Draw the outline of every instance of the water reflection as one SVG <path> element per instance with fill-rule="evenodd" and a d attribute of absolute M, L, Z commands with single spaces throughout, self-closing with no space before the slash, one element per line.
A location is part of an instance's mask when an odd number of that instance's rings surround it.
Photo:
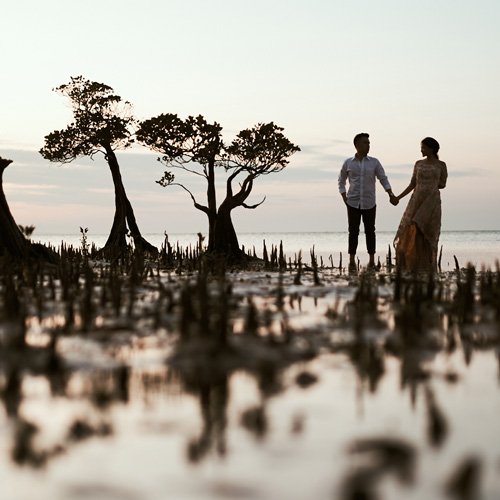
<path fill-rule="evenodd" d="M 375 491 L 380 481 L 387 475 L 393 476 L 406 487 L 413 484 L 415 477 L 415 471 L 416 451 L 412 445 L 401 440 L 386 438 L 373 438 L 371 439 L 358 440 L 352 443 L 348 452 L 356 459 L 357 465 L 355 470 L 346 477 L 343 487 L 342 498 L 350 500 L 377 498 Z"/>
<path fill-rule="evenodd" d="M 228 378 L 227 374 L 222 374 L 217 380 L 204 380 L 197 377 L 195 379 L 188 377 L 183 378 L 183 383 L 187 392 L 195 395 L 199 400 L 200 407 L 203 423 L 200 435 L 189 443 L 187 454 L 190 461 L 197 462 L 203 459 L 209 452 L 213 450 L 220 456 L 224 456 L 226 452 L 226 437 L 225 433 L 227 424 L 227 418 L 226 414 L 229 397 Z"/>
<path fill-rule="evenodd" d="M 66 470 L 60 456 L 78 456 L 85 443 L 93 442 L 104 456 L 112 457 L 113 444 L 126 440 L 121 452 L 133 456 L 139 443 L 150 433 L 159 443 L 147 464 L 159 471 L 161 462 L 176 463 L 176 473 L 194 486 L 178 483 L 176 498 L 216 498 L 214 491 L 240 492 L 241 497 L 267 498 L 281 486 L 287 498 L 300 498 L 307 485 L 313 498 L 401 498 L 411 490 L 414 498 L 477 498 L 481 490 L 491 499 L 500 491 L 497 475 L 499 423 L 490 414 L 499 405 L 499 274 L 464 271 L 458 276 L 425 277 L 376 274 L 344 277 L 324 272 L 320 285 L 305 273 L 298 283 L 293 274 L 241 274 L 231 283 L 196 277 L 186 282 L 158 281 L 161 291 L 150 280 L 146 288 L 123 292 L 133 302 L 142 294 L 146 314 L 132 312 L 138 305 L 122 304 L 124 312 L 135 320 L 107 330 L 71 326 L 69 333 L 60 324 L 26 319 L 21 300 L 10 299 L 11 314 L 3 314 L 0 362 L 0 395 L 4 409 L 0 448 L 17 467 Z M 468 398 L 485 413 L 483 421 L 467 422 L 474 409 Z M 217 480 L 207 479 L 203 474 L 205 464 L 217 469 Z M 144 486 L 145 497 L 160 498 L 156 485 Z M 286 482 L 280 467 L 312 478 L 293 476 Z M 133 487 L 127 471 L 120 476 L 123 488 Z M 40 480 L 30 475 L 25 488 L 36 488 Z M 354 407 L 361 397 L 365 405 L 361 416 Z M 8 279 L 3 289 L 19 295 Z M 34 328 L 49 340 L 39 343 Z M 478 432 L 476 445 L 467 432 Z M 469 386 L 483 388 L 471 394 Z M 229 483 L 219 482 L 227 474 Z M 332 452 L 339 462 L 331 462 Z M 259 480 L 250 487 L 248 480 Z"/>

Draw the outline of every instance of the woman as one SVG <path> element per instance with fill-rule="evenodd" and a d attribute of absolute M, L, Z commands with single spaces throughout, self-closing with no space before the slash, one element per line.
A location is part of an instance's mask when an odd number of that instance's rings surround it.
<path fill-rule="evenodd" d="M 394 241 L 397 263 L 410 271 L 418 271 L 422 270 L 435 271 L 437 267 L 437 253 L 441 224 L 441 199 L 439 189 L 446 187 L 447 173 L 447 168 L 445 163 L 438 159 L 439 144 L 435 139 L 428 137 L 421 141 L 421 152 L 425 159 L 415 162 L 411 181 L 407 188 L 397 197 L 398 201 L 414 190 L 401 221 Z"/>

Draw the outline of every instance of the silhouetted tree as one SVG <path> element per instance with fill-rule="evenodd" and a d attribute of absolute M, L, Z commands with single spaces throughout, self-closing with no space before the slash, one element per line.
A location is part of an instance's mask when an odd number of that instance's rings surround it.
<path fill-rule="evenodd" d="M 92 158 L 96 153 L 102 153 L 110 168 L 115 190 L 115 215 L 110 234 L 103 250 L 114 252 L 119 251 L 126 246 L 127 225 L 134 240 L 136 248 L 153 252 L 158 250 L 141 236 L 132 207 L 127 197 L 121 176 L 119 165 L 114 150 L 129 148 L 133 142 L 133 130 L 136 120 L 132 114 L 132 105 L 127 101 L 122 101 L 121 97 L 115 94 L 112 88 L 104 84 L 90 81 L 80 76 L 71 79 L 70 83 L 57 87 L 54 91 L 68 98 L 71 102 L 74 120 L 66 129 L 54 131 L 45 137 L 45 145 L 39 153 L 50 162 L 69 163 L 79 157 L 88 156 Z"/>
<path fill-rule="evenodd" d="M 300 149 L 288 140 L 282 133 L 283 129 L 273 123 L 259 124 L 252 128 L 241 131 L 229 146 L 224 145 L 221 136 L 222 127 L 217 123 L 209 124 L 202 115 L 195 118 L 191 116 L 184 120 L 173 114 L 163 114 L 140 123 L 136 135 L 137 141 L 163 155 L 158 161 L 170 168 L 178 168 L 205 178 L 207 183 L 207 204 L 203 205 L 197 202 L 193 193 L 182 184 L 176 183 L 174 174 L 170 171 L 165 171 L 164 176 L 158 182 L 161 186 L 177 185 L 186 190 L 190 195 L 196 208 L 206 213 L 209 223 L 209 234 L 208 251 L 229 254 L 236 258 L 242 256 L 237 237 L 230 214 L 234 208 L 241 206 L 248 209 L 254 209 L 264 201 L 254 205 L 247 205 L 246 201 L 252 190 L 254 179 L 260 176 L 280 171 L 287 166 L 289 157 Z M 226 181 L 226 193 L 224 201 L 217 208 L 215 181 L 215 167 L 223 167 L 226 171 L 231 172 Z M 239 174 L 245 176 L 236 193 L 233 190 L 233 182 Z"/>
<path fill-rule="evenodd" d="M 30 242 L 25 238 L 15 221 L 10 211 L 3 189 L 3 175 L 4 171 L 13 161 L 0 157 L 0 256 L 6 252 L 15 257 L 24 257 L 28 255 L 30 246 Z"/>
<path fill-rule="evenodd" d="M 41 258 L 46 261 L 54 262 L 59 259 L 53 251 L 41 244 L 32 244 L 24 235 L 21 227 L 17 225 L 10 211 L 3 189 L 3 174 L 5 170 L 12 162 L 12 160 L 0 157 L 0 255 L 8 254 L 15 259 L 22 259 L 30 257 L 37 259 Z"/>

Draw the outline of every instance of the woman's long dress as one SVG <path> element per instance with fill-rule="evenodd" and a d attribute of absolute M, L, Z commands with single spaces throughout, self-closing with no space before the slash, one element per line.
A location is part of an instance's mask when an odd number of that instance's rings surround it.
<path fill-rule="evenodd" d="M 437 165 L 420 163 L 415 166 L 411 183 L 415 183 L 415 187 L 402 218 L 394 241 L 397 263 L 410 271 L 431 270 L 436 270 L 437 264 L 437 254 L 441 225 L 441 199 L 439 189 L 445 187 L 447 178 L 447 172 L 445 164 Z"/>

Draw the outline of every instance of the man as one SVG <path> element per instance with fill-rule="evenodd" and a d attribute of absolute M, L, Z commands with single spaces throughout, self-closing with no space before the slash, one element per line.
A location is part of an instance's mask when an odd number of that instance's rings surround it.
<path fill-rule="evenodd" d="M 348 243 L 349 265 L 350 270 L 356 269 L 355 259 L 358 243 L 359 230 L 361 219 L 363 220 L 367 249 L 369 256 L 369 262 L 368 267 L 374 267 L 375 263 L 374 259 L 376 249 L 375 226 L 376 204 L 376 177 L 388 194 L 392 204 L 397 206 L 398 200 L 394 195 L 384 170 L 378 159 L 368 156 L 370 147 L 369 134 L 361 133 L 355 136 L 353 141 L 356 151 L 355 156 L 346 160 L 341 169 L 338 179 L 339 191 L 347 207 L 348 213 L 348 221 L 349 239 Z M 349 189 L 346 193 L 346 180 L 349 180 Z"/>

